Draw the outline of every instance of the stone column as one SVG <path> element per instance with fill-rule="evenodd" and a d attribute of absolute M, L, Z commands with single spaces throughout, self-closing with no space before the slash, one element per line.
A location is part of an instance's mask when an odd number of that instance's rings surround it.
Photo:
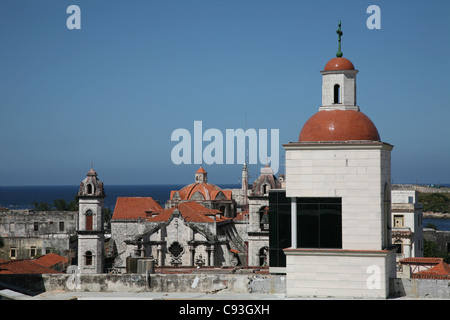
<path fill-rule="evenodd" d="M 193 267 L 195 263 L 195 247 L 193 245 L 189 245 L 188 248 L 189 248 L 190 258 L 190 266 L 192 266 Z"/>
<path fill-rule="evenodd" d="M 210 261 L 211 259 L 210 264 L 211 266 L 215 266 L 215 245 L 213 244 L 210 249 Z"/>
<path fill-rule="evenodd" d="M 210 266 L 210 252 L 211 254 L 210 247 L 208 246 L 206 246 L 206 257 L 205 266 Z"/>
<path fill-rule="evenodd" d="M 296 249 L 297 247 L 297 205 L 296 198 L 294 197 L 292 198 L 291 199 L 291 247 L 292 249 Z"/>
<path fill-rule="evenodd" d="M 411 243 L 408 241 L 407 240 L 404 244 L 404 248 L 403 246 L 405 258 L 407 258 L 411 257 Z"/>
<path fill-rule="evenodd" d="M 158 265 L 160 266 L 164 266 L 163 255 L 163 248 L 161 244 L 158 244 L 157 249 L 158 261 Z"/>

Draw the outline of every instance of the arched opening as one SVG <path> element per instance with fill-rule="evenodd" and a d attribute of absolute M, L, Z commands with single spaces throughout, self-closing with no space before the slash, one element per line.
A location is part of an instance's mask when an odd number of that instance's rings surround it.
<path fill-rule="evenodd" d="M 267 266 L 268 264 L 268 247 L 262 247 L 259 251 L 259 266 Z"/>
<path fill-rule="evenodd" d="M 271 188 L 269 184 L 263 184 L 262 187 L 261 191 L 263 195 L 266 195 Z"/>
<path fill-rule="evenodd" d="M 86 231 L 92 231 L 93 229 L 93 212 L 90 210 L 88 210 L 86 211 L 85 222 Z"/>
<path fill-rule="evenodd" d="M 336 104 L 340 104 L 341 102 L 341 94 L 340 85 L 336 84 L 334 87 L 334 103 Z"/>
<path fill-rule="evenodd" d="M 397 255 L 402 255 L 403 253 L 403 241 L 401 240 L 397 240 L 393 243 L 397 246 L 397 252 L 396 250 Z"/>
<path fill-rule="evenodd" d="M 93 260 L 93 256 L 91 251 L 87 251 L 85 254 L 85 265 L 88 266 L 92 265 Z"/>
<path fill-rule="evenodd" d="M 93 194 L 94 192 L 94 190 L 93 185 L 89 183 L 88 185 L 87 183 L 87 194 Z"/>
<path fill-rule="evenodd" d="M 269 208 L 266 206 L 264 206 L 260 208 L 258 212 L 259 213 L 260 229 L 263 231 L 268 231 L 269 229 L 269 218 L 268 213 L 269 215 Z"/>

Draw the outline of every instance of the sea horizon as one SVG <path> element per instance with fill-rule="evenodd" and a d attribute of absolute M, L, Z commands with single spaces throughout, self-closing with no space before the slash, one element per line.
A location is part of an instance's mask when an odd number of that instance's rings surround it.
<path fill-rule="evenodd" d="M 30 210 L 34 209 L 34 202 L 44 202 L 53 207 L 53 200 L 63 199 L 68 203 L 74 200 L 79 189 L 79 185 L 42 185 L 40 186 L 0 186 L 0 206 L 12 210 Z M 169 198 L 171 190 L 179 190 L 187 184 L 136 184 L 114 185 L 105 186 L 106 197 L 105 198 L 105 207 L 114 211 L 115 205 L 118 197 L 151 197 L 159 202 L 163 208 Z M 436 225 L 439 230 L 450 231 L 450 219 L 442 219 L 424 218 L 424 227 L 429 223 Z M 240 184 L 215 184 L 224 189 L 240 188 Z M 439 184 L 443 187 L 450 187 L 450 184 Z M 423 186 L 429 184 L 419 184 Z"/>

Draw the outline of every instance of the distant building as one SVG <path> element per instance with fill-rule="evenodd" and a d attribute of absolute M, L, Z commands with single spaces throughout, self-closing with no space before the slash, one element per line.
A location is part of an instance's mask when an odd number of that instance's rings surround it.
<path fill-rule="evenodd" d="M 118 197 L 111 223 L 111 236 L 117 250 L 118 255 L 114 262 L 113 268 L 125 270 L 127 257 L 150 257 L 155 259 L 158 266 L 226 266 L 242 264 L 245 257 L 243 243 L 233 224 L 233 220 L 224 216 L 220 210 L 208 208 L 196 201 L 182 201 L 168 208 L 164 209 L 150 197 L 128 197 L 124 198 Z"/>
<path fill-rule="evenodd" d="M 224 190 L 217 186 L 208 182 L 207 173 L 201 166 L 195 174 L 195 182 L 186 186 L 179 190 L 171 191 L 170 198 L 166 203 L 165 207 L 169 208 L 178 204 L 179 203 L 187 201 L 194 201 L 199 203 L 208 208 L 220 210 L 225 217 L 232 218 L 236 216 L 236 201 L 232 198 L 232 194 L 231 190 Z"/>
<path fill-rule="evenodd" d="M 70 240 L 76 235 L 78 212 L 66 211 L 43 211 L 21 210 L 8 210 L 0 212 L 0 235 L 4 244 L 0 249 L 0 259 L 10 260 L 11 259 L 32 259 L 50 253 L 55 253 L 62 256 L 70 257 L 73 249 L 77 245 Z"/>
<path fill-rule="evenodd" d="M 79 204 L 79 216 L 77 229 L 78 239 L 78 266 L 81 273 L 104 273 L 104 244 L 105 240 L 104 233 L 103 217 L 104 199 L 106 196 L 103 184 L 98 178 L 96 172 L 91 168 L 86 177 L 81 183 L 77 196 Z"/>
<path fill-rule="evenodd" d="M 423 205 L 418 202 L 418 192 L 414 190 L 397 190 L 393 189 L 391 193 L 392 219 L 392 243 L 397 246 L 397 262 L 402 259 L 413 257 L 423 257 Z"/>
<path fill-rule="evenodd" d="M 260 174 L 255 180 L 252 185 L 251 191 L 248 197 L 248 212 L 249 216 L 248 233 L 248 256 L 249 266 L 269 266 L 269 231 L 270 227 L 269 206 L 269 191 L 279 189 L 281 188 L 281 183 L 274 174 L 272 169 L 268 164 L 264 167 L 260 169 Z"/>

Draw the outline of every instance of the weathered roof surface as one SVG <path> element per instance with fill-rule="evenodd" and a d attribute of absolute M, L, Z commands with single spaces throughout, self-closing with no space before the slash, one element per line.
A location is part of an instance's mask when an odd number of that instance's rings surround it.
<path fill-rule="evenodd" d="M 166 209 L 162 212 L 156 216 L 148 219 L 147 221 L 154 222 L 161 222 L 168 221 L 172 215 L 175 210 L 178 210 L 185 221 L 190 222 L 195 222 L 212 223 L 216 221 L 218 222 L 228 220 L 231 218 L 226 218 L 219 214 L 222 212 L 220 210 L 207 208 L 196 202 L 191 201 L 189 202 L 182 202 L 173 207 Z"/>
<path fill-rule="evenodd" d="M 50 253 L 43 256 L 36 258 L 33 262 L 38 264 L 42 266 L 50 268 L 50 267 L 60 263 L 64 264 L 69 262 L 67 258 L 54 253 Z"/>
<path fill-rule="evenodd" d="M 62 273 L 52 269 L 38 264 L 30 260 L 23 259 L 19 260 L 11 260 L 0 264 L 0 274 L 39 274 L 58 273 Z"/>
<path fill-rule="evenodd" d="M 160 205 L 160 204 L 150 197 L 118 197 L 116 203 L 113 215 L 111 220 L 126 219 L 138 219 L 140 218 L 145 219 L 147 216 L 147 212 L 162 212 L 164 209 Z"/>
<path fill-rule="evenodd" d="M 450 279 L 450 266 L 442 260 L 440 263 L 431 268 L 427 270 L 420 271 L 412 275 L 412 278 L 421 279 Z"/>
<path fill-rule="evenodd" d="M 405 258 L 399 261 L 402 264 L 414 264 L 427 265 L 436 264 L 436 265 L 442 262 L 443 260 L 443 258 L 430 257 L 408 257 L 410 258 Z"/>
<path fill-rule="evenodd" d="M 181 200 L 194 200 L 193 197 L 197 200 L 217 200 L 222 199 L 231 200 L 231 196 L 232 190 L 223 190 L 219 187 L 213 184 L 204 182 L 202 183 L 193 183 L 188 185 L 177 191 L 171 191 L 170 200 L 178 199 Z M 204 199 L 197 199 L 195 195 L 196 195 L 197 191 Z M 177 194 L 179 198 L 173 198 Z"/>

